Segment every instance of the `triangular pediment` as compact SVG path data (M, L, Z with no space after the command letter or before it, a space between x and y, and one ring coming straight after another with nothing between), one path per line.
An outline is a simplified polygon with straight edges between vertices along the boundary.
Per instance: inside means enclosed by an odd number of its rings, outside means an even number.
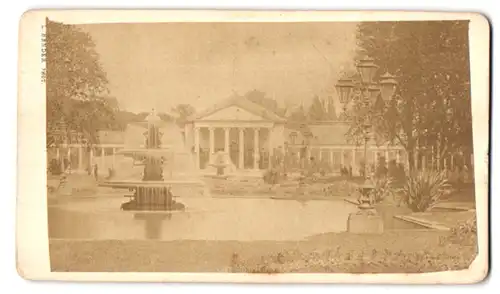
M188 121L207 120L228 120L235 121L233 120L250 121L264 121L285 122L284 118L266 108L243 97L239 96L233 96L203 111L195 113L194 115L188 118Z
M234 105L233 105L220 109L206 116L200 118L200 120L221 121L261 121L266 119L262 116L260 116L248 111L241 107Z

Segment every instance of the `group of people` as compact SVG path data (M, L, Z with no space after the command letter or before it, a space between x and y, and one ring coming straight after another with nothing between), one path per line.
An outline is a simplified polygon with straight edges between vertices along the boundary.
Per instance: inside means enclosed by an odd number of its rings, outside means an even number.
M98 165L96 164L94 164L90 166L86 169L88 175L94 177L96 181L98 180L99 172Z
M341 166L340 169L340 173L342 177L352 177L353 175L353 173L352 166L347 167L345 166Z

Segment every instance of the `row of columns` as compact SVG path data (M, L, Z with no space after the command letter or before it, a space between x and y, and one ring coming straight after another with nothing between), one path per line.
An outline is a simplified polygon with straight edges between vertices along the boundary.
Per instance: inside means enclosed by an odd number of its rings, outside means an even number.
M334 161L334 156L336 152L340 152L340 165L345 166L346 164L345 159L345 155L346 151L350 151L351 155L351 165L352 167L356 166L356 153L364 151L359 148L352 148L354 149L347 148L341 149L338 147L315 147L319 150L318 159L321 160L323 159L323 150L328 150L329 160L332 164ZM373 163L376 163L378 159L377 157L380 152L383 152L387 162L388 163L389 156L389 152L396 152L396 160L398 163L401 162L400 153L401 149L390 149L386 148L382 150L376 150L370 149L373 153ZM307 153L306 156L308 160L311 156L311 149L314 149L314 147L307 149Z
M449 163L448 165L448 160L444 160L442 167L439 161L433 156L431 156L431 167L436 169L439 170L446 170L448 169L453 170L456 166L456 159L454 155L452 153L449 158ZM425 169L426 167L427 162L426 157L427 156L423 155L421 161L422 159L422 168ZM474 165L474 158L473 154L470 154L469 162L472 168ZM415 164L417 164L418 160L418 156L415 156Z
M84 165L83 160L83 151L86 146L82 145L69 145L67 146L63 146L63 148L67 148L67 155L66 153L67 158L71 163L72 148L78 148L78 171L84 171L83 166ZM101 148L100 163L97 165L103 167L105 166L105 151L108 147L112 149L112 167L116 166L116 151L117 147L100 146L95 148ZM61 148L56 147L56 157L60 162L62 170L66 170L67 166L65 166L65 163L61 154ZM89 155L90 165L94 165L94 148L90 148Z
M238 168L243 169L244 159L244 133L247 128L238 128L239 132L239 157ZM252 128L254 136L254 160L253 165L254 169L258 169L259 153L259 136L260 128ZM83 145L70 145L65 147L67 150L67 159L71 158L72 151L70 147L74 148L78 148L78 169L83 171L83 149L87 147ZM116 166L116 161L115 156L117 147L100 146L101 151L100 162L98 166L105 167L105 148L112 148L112 166ZM198 169L200 166L199 157L200 135L200 129L195 127L194 139L196 158L196 162ZM390 150L386 148L383 150L373 152L373 162L377 162L377 156L378 152L384 152L385 158L388 159L390 151L396 151L396 161L401 163L400 154L401 149L394 149ZM210 160L215 151L215 128L209 128ZM319 147L319 160L322 160L322 150L326 149L330 150L330 162L334 163L334 152L340 150L337 148ZM229 133L231 128L224 128L224 151L229 153ZM443 166L437 167L439 170L444 169L453 169L455 165L454 155L450 155L450 166L445 160ZM356 166L356 153L363 149L355 148L350 150L352 155L351 158L352 167ZM64 160L61 160L60 148L56 148L56 157L60 160L62 170L65 170ZM345 151L348 149L340 149L341 156L340 157L342 166L345 166ZM421 158L421 165L422 169L426 169L427 162L425 154ZM90 164L94 165L94 150L92 147L89 154L90 160ZM435 168L436 162L434 156L431 156L431 166ZM418 166L419 154L417 151L415 154L415 165ZM307 158L311 158L311 148L307 148ZM269 144L269 151L272 151L271 140L268 140ZM471 164L473 167L473 153L470 157Z
M244 161L245 139L244 132L247 130L253 130L254 138L254 145L253 168L258 169L260 146L259 140L260 136L260 128L256 128L234 127L239 130L238 137L238 169L244 169ZM200 156L199 152L200 148L200 135L201 127L194 127L194 145L196 165L197 168L200 169ZM212 157L215 152L215 127L208 127L209 133L209 145L210 161L212 161ZM230 133L231 127L223 127L224 133L224 152L229 153ZM269 144L269 150L273 149L272 148L271 143L270 137L268 140Z
M368 149L373 152L373 158L372 162L375 163L377 162L377 155L383 152L387 163L389 162L389 152L396 152L396 160L399 164L401 161L401 157L400 153L404 149L397 149L381 148L378 150ZM349 150L349 149L340 149L337 147L318 147L319 151L319 160L321 160L323 155L321 151L326 149L330 151L329 153L330 157L330 162L334 163L334 153L340 151L341 156L340 155L341 165L345 167L345 151ZM423 153L421 157L420 151L415 152L414 161L415 166L418 166L419 157L421 161L421 168L426 170L427 166L427 161L428 157ZM454 155L450 155L449 165L448 161L444 161L443 166L436 167L440 170L453 169L456 167ZM356 163L356 152L362 151L362 149L357 148L353 149L350 149L351 153L351 163L354 167ZM431 167L435 167L436 161L434 157L435 156L431 156ZM311 148L308 148L306 157L310 159L311 153ZM474 154L470 154L470 161L472 167L474 162L473 155Z

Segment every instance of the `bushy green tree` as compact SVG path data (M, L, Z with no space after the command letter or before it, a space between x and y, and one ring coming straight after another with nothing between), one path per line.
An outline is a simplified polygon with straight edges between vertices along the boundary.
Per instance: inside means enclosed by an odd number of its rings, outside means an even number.
M248 92L244 95L245 98L257 104L262 106L272 112L280 116L284 116L286 111L286 109L282 107L280 107L275 99L271 98L269 98L265 92L258 90L255 89Z
M176 120L179 125L183 125L190 116L194 114L196 110L192 105L188 104L179 104L174 107L170 110L176 115ZM168 118L166 114L163 114L162 120L171 120L172 118L173 117Z
M385 110L379 99L376 106L369 111L365 109L360 100L354 102L352 124L348 137L361 137L363 133L362 117L369 117L378 139L399 144L407 150L410 169L413 169L414 153L417 147L432 147L441 159L444 154L462 149L472 149L472 122L470 92L470 75L468 45L468 21L418 21L414 22L363 22L358 25L359 56L369 55L380 67L378 74L389 72L397 76L398 89L392 103Z
M108 81L99 61L99 57L95 49L95 45L90 35L75 26L52 21L46 18L46 69L47 125L47 143L52 144L56 142L55 133L60 134L78 132L82 134L91 142L95 142L97 130L104 128L112 128L117 126L113 116L117 107L116 100L107 98L108 92Z

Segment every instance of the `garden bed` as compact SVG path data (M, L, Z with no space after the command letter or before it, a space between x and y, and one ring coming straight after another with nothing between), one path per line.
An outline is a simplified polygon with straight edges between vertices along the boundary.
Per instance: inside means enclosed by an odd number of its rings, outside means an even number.
M346 180L340 177L335 177L316 181L307 180L301 185L297 179L291 178L275 185L266 184L261 178L248 178L244 179L238 178L219 179L213 178L206 179L207 184L213 194L218 196L225 195L236 196L263 195L283 197L310 196L314 198L323 197L345 197L352 196L357 197L356 188L357 184Z
M426 272L446 270L457 270L467 268L476 255L475 243L461 244L462 240L451 239L451 232L427 231L399 231L385 233L381 235L361 235L345 233L330 233L314 236L302 241L254 241L250 242L230 241L193 241L187 240L169 241L147 240L50 240L50 250L51 270L57 271L104 272L153 272L246 272L265 273L284 272L325 273L355 273L359 272L396 273Z
M266 273L400 273L419 273L467 269L475 257L477 252L476 244L469 242L463 244L452 242L452 233L447 233L407 231L408 232L387 232L381 235L358 235L345 233L329 236L331 248L309 252L298 250L284 250L256 258L244 259L234 253L230 269L231 272Z

